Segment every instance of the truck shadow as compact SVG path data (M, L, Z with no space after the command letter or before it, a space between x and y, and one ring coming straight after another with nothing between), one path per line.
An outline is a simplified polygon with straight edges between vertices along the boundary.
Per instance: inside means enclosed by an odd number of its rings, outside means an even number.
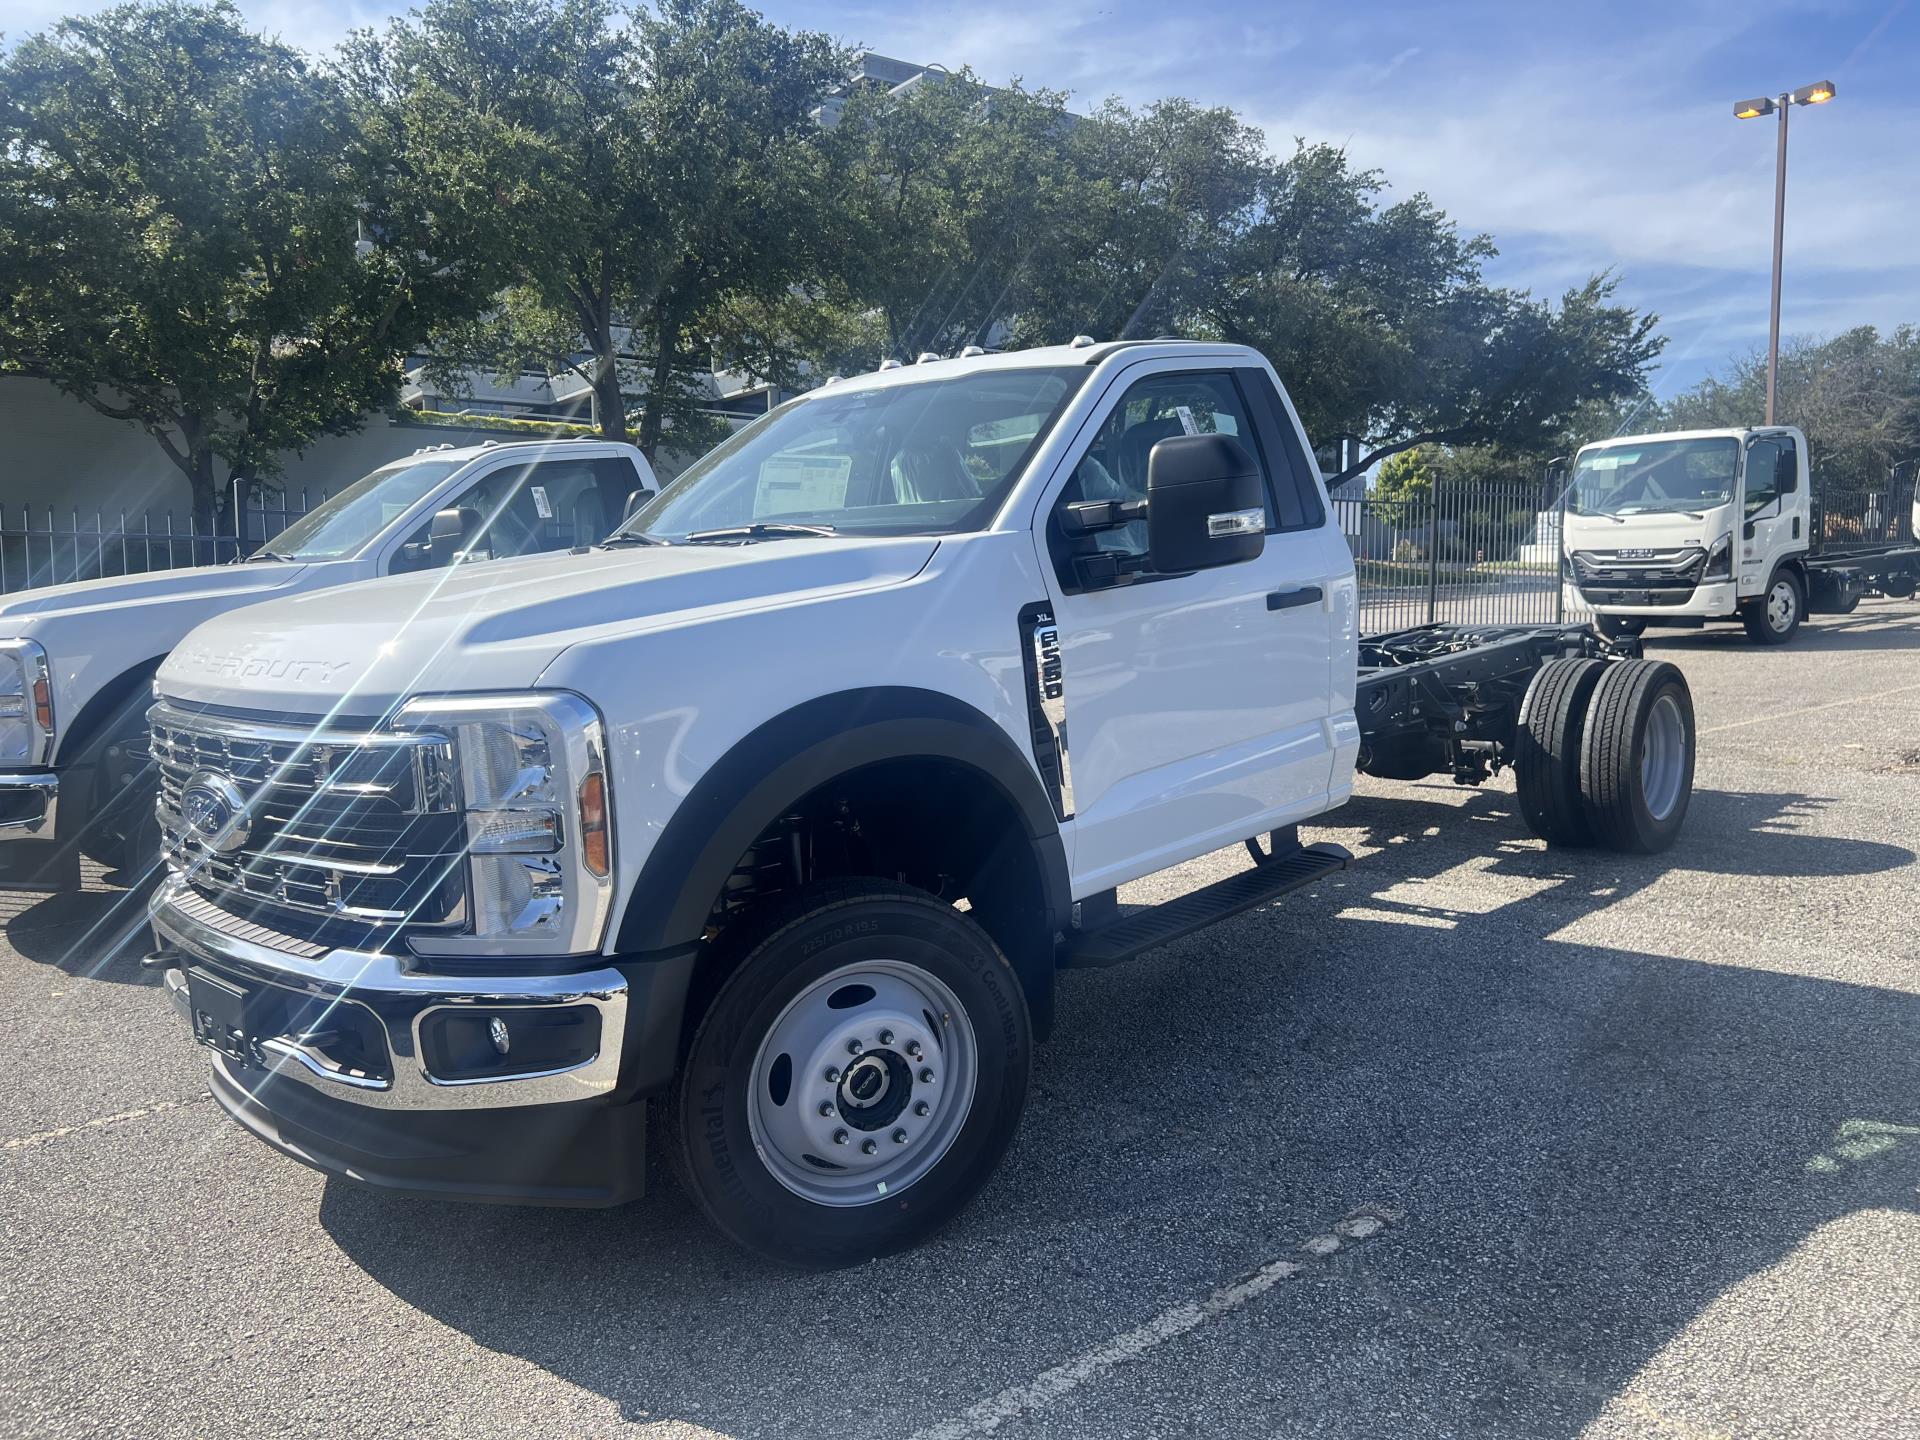
M1335 881L1112 970L1063 976L1059 1032L1039 1054L1025 1129L1002 1172L953 1228L923 1249L839 1274L801 1275L764 1265L713 1236L671 1182L622 1212L553 1212L408 1203L329 1183L319 1217L346 1255L397 1296L494 1351L521 1357L612 1401L628 1420L686 1420L730 1436L831 1434L883 1409L900 1432L947 1417L1294 1247L1360 1202L1384 1202L1408 1213L1388 1237L1272 1300L1149 1393L1207 1392L1254 1433L1378 1434L1378 1415L1449 1417L1446 1431L1480 1436L1573 1437L1712 1303L1834 1221L1865 1208L1915 1209L1920 1169L1920 997L1866 985L1762 968L1769 946L1793 950L1791 909L1769 911L1739 887L1792 887L1913 867L1911 850L1814 834L1823 802L1806 796L1698 792L1681 847L1660 858L1546 850L1526 836L1509 794L1431 785L1358 798L1313 834L1373 852ZM1673 954L1640 953L1612 939L1657 881ZM1736 951L1700 954L1696 915L1729 894L1753 913L1715 916ZM1122 1428L1138 1433L1179 1417L1134 1412Z
M1817 616L1809 619L1781 652L1839 653L1886 650L1909 650L1920 644L1920 612L1911 601L1867 600L1849 616ZM1693 630L1651 630L1645 637L1647 652L1655 655L1664 650L1690 651L1752 646L1743 629L1737 624Z
M144 971L139 962L151 945L146 910L147 886L134 889L103 888L97 883L81 889L77 883L70 888L47 890L0 887L0 930L7 946L22 957L74 976L111 983L146 985L159 983L158 976Z

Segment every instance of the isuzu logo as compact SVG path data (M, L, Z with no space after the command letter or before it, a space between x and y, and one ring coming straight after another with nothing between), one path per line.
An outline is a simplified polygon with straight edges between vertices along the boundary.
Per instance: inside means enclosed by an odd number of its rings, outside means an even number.
M1655 550L1648 548L1628 548L1617 551L1618 558L1639 560L1652 558L1657 554Z
M191 837L215 853L226 854L243 848L252 830L245 797L231 778L216 771L200 770L191 775L182 790L180 805L182 820Z

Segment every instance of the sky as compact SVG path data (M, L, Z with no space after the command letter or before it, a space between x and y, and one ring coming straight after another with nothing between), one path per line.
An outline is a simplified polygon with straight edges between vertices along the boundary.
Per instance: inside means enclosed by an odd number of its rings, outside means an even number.
M1835 100L1792 112L1782 326L1785 336L1827 336L1858 324L1920 323L1920 102L1911 97L1920 61L1920 0L1568 3L1366 1L1283 6L1208 0L980 0L962 6L913 0L759 0L769 18L898 57L1069 92L1074 109L1114 96L1139 105L1170 94L1235 108L1284 153L1297 137L1339 144L1389 182L1388 200L1423 191L1467 231L1491 234L1501 253L1488 269L1494 281L1553 297L1602 269L1618 274L1622 299L1658 314L1668 344L1654 388L1664 396L1766 343L1776 120L1734 120L1733 101L1832 80ZM356 24L377 23L406 4L237 0L250 21L294 44L324 50ZM0 0L0 31L15 38L95 0Z

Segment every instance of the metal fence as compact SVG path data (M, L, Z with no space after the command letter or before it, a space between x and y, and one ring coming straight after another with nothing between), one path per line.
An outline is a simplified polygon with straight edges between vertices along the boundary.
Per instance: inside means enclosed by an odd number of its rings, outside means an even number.
M225 512L211 528L203 528L191 517L164 510L135 514L25 506L13 509L0 505L0 594L79 580L222 563L247 555L327 498L304 490L247 495L238 483Z
M1332 498L1336 517L1354 555L1359 590L1361 633L1376 634L1437 622L1468 624L1525 624L1587 619L1585 608L1569 612L1561 588L1561 511L1541 508L1542 487L1524 482L1435 485L1424 495L1392 499L1340 494Z

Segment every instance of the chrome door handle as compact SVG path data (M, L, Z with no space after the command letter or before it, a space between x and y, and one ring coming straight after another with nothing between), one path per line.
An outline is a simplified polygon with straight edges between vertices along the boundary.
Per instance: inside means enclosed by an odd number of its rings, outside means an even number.
M1317 586L1308 586L1295 589L1271 592L1266 596L1266 608L1270 611L1280 610L1319 603L1322 599L1322 589Z

